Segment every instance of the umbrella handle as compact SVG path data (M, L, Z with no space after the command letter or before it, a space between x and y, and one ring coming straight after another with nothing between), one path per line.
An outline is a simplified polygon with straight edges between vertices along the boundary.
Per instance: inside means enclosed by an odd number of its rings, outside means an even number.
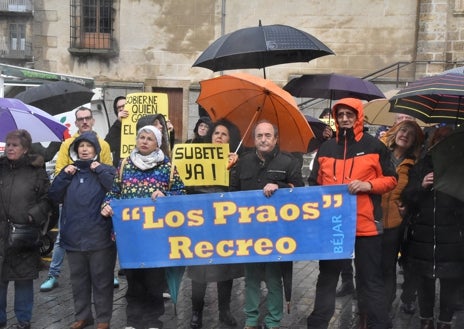
M252 118L247 128L238 145L234 153L237 153L241 146L243 142L243 141L248 134L251 127L255 122L260 111L261 111L261 107L258 107L258 108Z

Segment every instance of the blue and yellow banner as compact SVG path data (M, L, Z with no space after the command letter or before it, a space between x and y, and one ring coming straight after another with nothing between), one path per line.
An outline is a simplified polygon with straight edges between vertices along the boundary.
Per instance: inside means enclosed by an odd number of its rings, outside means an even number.
M354 249L356 218L356 197L348 193L346 185L303 187L288 189L279 189L271 198L266 198L261 190L164 197L156 200L142 199L113 200L111 204L114 211L113 221L115 229L119 260L121 268L134 268L231 263L265 262L352 258Z

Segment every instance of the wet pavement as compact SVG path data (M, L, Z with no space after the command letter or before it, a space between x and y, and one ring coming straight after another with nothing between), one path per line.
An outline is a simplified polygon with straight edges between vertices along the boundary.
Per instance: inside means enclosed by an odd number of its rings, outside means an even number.
M59 286L50 292L39 292L40 283L47 277L47 269L41 271L39 279L35 280L34 285L35 300L32 323L32 329L67 329L74 320L71 288L68 278L68 268L65 260L59 282ZM312 309L314 300L316 282L318 271L317 261L294 262L293 291L289 314L285 311L281 326L283 328L301 329L306 328L306 318ZM190 291L190 280L184 276L179 294L175 314L172 300L167 299L165 305L166 311L163 317L164 329L188 329L191 314ZM357 328L356 301L352 296L337 298L336 311L328 328L333 329L337 328L348 329ZM218 320L216 284L209 284L205 301L205 308L203 316L203 329L221 329L231 328L220 324ZM125 276L120 276L120 287L115 289L113 315L111 329L125 329L125 300L124 296L127 286ZM234 281L232 294L231 309L239 324L236 328L243 328L245 319L243 314L244 296L244 281L243 278ZM419 321L417 312L413 315L407 315L400 310L398 296L393 305L393 328L402 329L419 328ZM16 323L13 309L13 285L10 284L7 313L8 321L8 327ZM464 328L464 312L456 312L453 322L453 328ZM403 276L399 275L398 280L400 285ZM266 304L262 303L262 315ZM263 285L263 295L267 292ZM95 325L87 327L95 329Z

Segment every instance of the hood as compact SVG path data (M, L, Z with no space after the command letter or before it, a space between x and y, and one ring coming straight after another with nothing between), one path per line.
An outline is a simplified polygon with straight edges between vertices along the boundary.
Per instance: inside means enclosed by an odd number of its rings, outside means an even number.
M194 129L194 133L197 134L198 132L198 128L201 123L204 123L208 125L209 126L209 130L210 128L211 130L212 122L210 118L206 116L203 116L199 118L196 124Z
M101 148L99 143L98 138L95 132L83 132L85 133L79 135L72 143L69 148L69 153L70 157L73 161L77 161L78 160L77 149L80 142L85 140L86 141L90 142L94 147L96 151L97 157L97 159L101 151Z
M337 116L336 114L339 106L344 105L349 107L357 113L357 118L354 124L352 129L348 129L347 133L353 135L355 140L359 141L363 135L364 126L363 121L364 116L363 109L363 104L361 100L354 98L343 98L336 103L332 108L332 115L335 121L336 128L337 132L336 137L338 142L340 136L345 135L340 130L338 123Z

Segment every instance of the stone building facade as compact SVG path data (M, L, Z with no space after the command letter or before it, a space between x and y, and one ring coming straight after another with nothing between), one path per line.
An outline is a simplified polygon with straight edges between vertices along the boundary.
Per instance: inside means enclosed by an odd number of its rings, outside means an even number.
M283 24L292 26L312 34L334 51L335 55L321 57L308 63L296 63L266 67L266 76L281 86L297 75L316 73L343 73L372 79L385 91L428 74L434 74L464 62L464 0L325 0L284 0L280 1L258 0L66 0L0 0L0 25L4 31L8 31L8 23L18 18L1 9L2 3L31 2L33 7L30 20L33 27L26 30L32 45L32 56L25 61L35 69L95 78L96 87L102 87L109 109L115 96L135 91L168 92L170 105L170 118L176 128L178 142L190 136L198 114L198 107L195 102L199 92L199 81L221 74L191 65L208 45L222 35L245 27L256 26L261 19L262 25ZM97 27L95 31L83 31L89 22ZM0 37L0 49L4 41L8 48L8 34ZM261 70L247 70L252 74L263 75ZM8 63L8 59L0 57L0 62ZM15 65L25 64L14 60Z

